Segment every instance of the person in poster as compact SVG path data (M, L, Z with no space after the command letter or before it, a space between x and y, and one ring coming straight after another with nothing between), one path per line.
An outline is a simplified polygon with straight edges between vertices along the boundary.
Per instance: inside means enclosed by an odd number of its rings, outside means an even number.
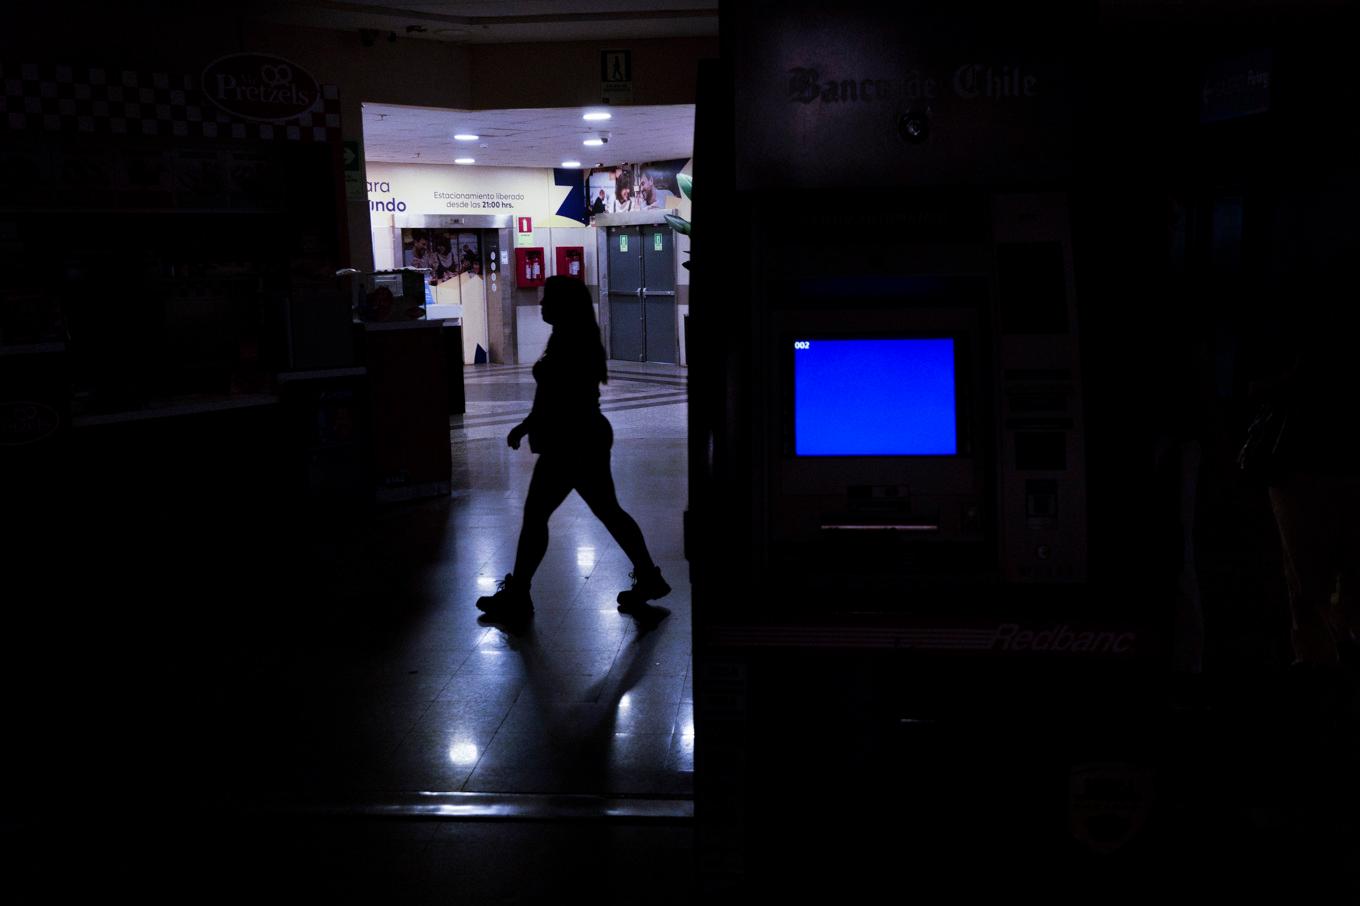
M640 209L651 209L664 206L657 203L658 194L652 177L643 173L638 182L636 200Z
M642 209L666 209L677 205L681 196L676 176L690 163L685 159L675 159L644 164L639 167L636 192Z
M621 181L616 184L614 197L608 209L608 213L616 213L641 210L638 200L633 196L633 186L628 182Z
M431 282L435 284L441 283L451 278L457 274L453 249L453 243L448 234L439 234L434 243L436 264Z
M404 249L404 263L405 267L435 269L437 261L430 244L429 238L425 230L412 230L411 235L411 244Z
M627 194L631 195L632 178L631 171L619 166L597 168L591 171L588 177L587 194L592 197L590 215L616 212L621 210L619 198L621 186L627 186L629 190Z

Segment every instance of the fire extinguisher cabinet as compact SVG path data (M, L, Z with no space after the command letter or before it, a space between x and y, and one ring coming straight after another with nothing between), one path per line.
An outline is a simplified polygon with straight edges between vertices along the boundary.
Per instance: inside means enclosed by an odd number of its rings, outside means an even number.
M516 248L515 253L517 272L517 282L520 287L534 287L543 286L548 275L544 251L541 247Z
M585 282L585 262L584 247L560 246L556 250L556 274L571 277Z

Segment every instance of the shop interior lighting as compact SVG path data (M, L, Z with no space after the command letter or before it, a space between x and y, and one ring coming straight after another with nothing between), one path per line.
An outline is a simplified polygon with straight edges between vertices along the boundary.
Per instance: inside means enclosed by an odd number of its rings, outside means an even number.
M581 162L577 160L565 160L561 162L561 166L565 168L578 168L581 166Z
M467 157L462 158L457 158L455 161L456 164L471 164L475 163L475 159Z
M480 136L476 134L465 133L454 134L454 139L457 141L469 142L479 140Z
M605 121L612 118L612 114L607 112L589 112L583 115L583 119L587 121Z

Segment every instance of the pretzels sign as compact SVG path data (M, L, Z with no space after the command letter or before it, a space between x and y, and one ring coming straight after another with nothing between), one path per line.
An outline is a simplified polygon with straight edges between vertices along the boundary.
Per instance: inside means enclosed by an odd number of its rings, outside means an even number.
M306 70L287 60L267 54L246 53L225 56L208 65L203 72L202 81L203 91L212 103L237 118L281 124L314 110L321 96L319 84Z

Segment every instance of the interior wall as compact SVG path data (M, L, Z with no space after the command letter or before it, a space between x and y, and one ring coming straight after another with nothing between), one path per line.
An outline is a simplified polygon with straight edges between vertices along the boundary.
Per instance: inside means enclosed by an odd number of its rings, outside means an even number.
M718 56L718 39L703 37L579 43L474 45L470 49L470 81L473 88L472 105L477 109L571 106L601 103L600 52L606 49L631 50L633 94L632 105L690 104L694 102L698 60Z
M357 142L362 155L363 141L362 104L366 102L460 108L470 103L469 56L465 47L437 42L409 40L390 43L380 41L366 48L356 33L260 25L244 34L243 49L265 49L305 66L322 82L338 85L342 106L342 125L345 141ZM368 222L368 196L346 198L351 265L362 270L380 269L373 259Z
M278 24L252 19L250 12L219 8L163 7L147 8L78 3L61 7L25 7L6 12L7 27L0 30L0 63L47 62L127 67L194 75L218 57L247 51L274 54L299 64L321 83L338 87L342 110L342 138L363 148L363 102L464 109L485 109L596 104L601 102L600 43L463 45L419 39L382 40L366 47L356 30L337 30ZM717 37L611 41L608 46L632 51L633 105L694 103L697 60L718 55ZM345 200L349 261L341 262L366 271L392 265L371 231L367 198L358 194ZM596 284L598 268L588 261L588 283ZM582 242L590 259L595 243Z
M449 43L415 40L379 41L365 48L357 31L288 26L254 20L245 12L208 8L147 7L78 4L71 6L6 10L7 27L0 30L0 63L51 62L197 75L214 59L233 53L256 52L278 55L306 69L320 83L338 86L343 140L363 146L361 106L364 101L466 109L471 104L469 48ZM347 198L346 215L350 265L366 271L374 269L366 197Z

